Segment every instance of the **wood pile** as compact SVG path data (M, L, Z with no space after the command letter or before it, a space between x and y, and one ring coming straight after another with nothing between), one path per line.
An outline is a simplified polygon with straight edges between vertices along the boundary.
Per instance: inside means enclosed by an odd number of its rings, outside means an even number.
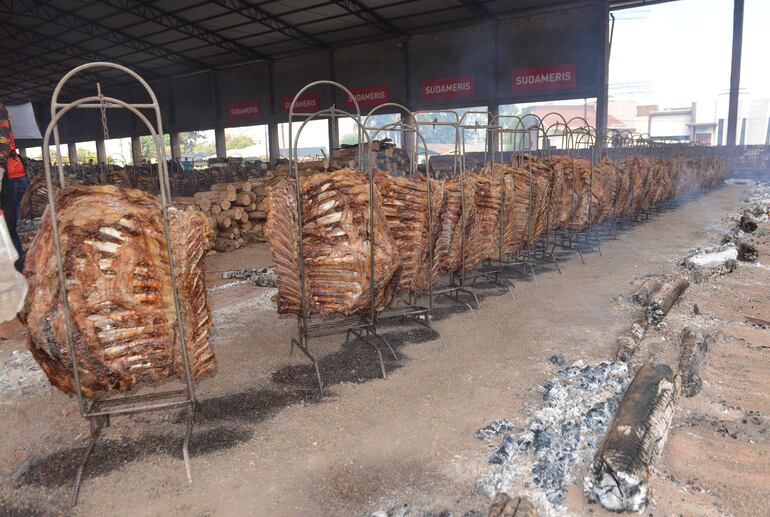
M406 151L397 147L388 138L380 140L373 140L370 145L365 145L363 150L364 168L368 169L370 162L374 169L392 176L404 176L410 169L410 160ZM334 163L341 167L351 167L360 168L358 145L343 145L335 151L333 157Z
M213 249L222 252L235 250L250 242L261 242L266 240L264 228L267 218L266 192L268 181L263 179L239 182L214 184L209 192L199 192L190 197L178 197L173 199L174 205L180 207L197 206L208 218L209 225L215 230Z

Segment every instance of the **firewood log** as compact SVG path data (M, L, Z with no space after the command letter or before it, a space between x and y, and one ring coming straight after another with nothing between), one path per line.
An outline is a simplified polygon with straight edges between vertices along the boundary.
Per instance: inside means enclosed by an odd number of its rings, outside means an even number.
M221 214L215 216L216 222L217 220L217 225L221 228L228 228L232 225L232 221L231 218L225 215Z
M219 204L222 210L226 210L230 209L231 205L231 204L230 200L226 199L222 199Z
M679 393L679 379L667 365L646 362L640 369L629 386L610 425L594 457L590 473L584 484L588 501L598 501L608 510L638 512L645 508L649 500L649 484L653 465L664 446Z
M650 297L660 289L666 279L663 275L656 275L648 278L635 290L631 297L632 301L641 305L646 306L651 302Z
M689 327L685 327L682 331L680 338L681 347L678 374L681 378L681 384L682 394L686 397L692 397L698 394L702 388L702 381L700 375L700 368L705 358L708 351L708 345L699 332Z
M487 514L490 517L537 517L537 511L533 504L525 497L511 497L507 494L503 492L498 492L495 496Z
M646 309L646 320L648 324L655 326L659 325L673 306L690 285L689 279L687 275L680 273L670 279L656 292L651 295L651 301Z
M617 339L617 345L616 360L625 362L629 362L635 353L646 332L647 322L643 320L641 320L632 324L631 329L627 332Z
M742 215L740 219L739 225L740 229L747 233L753 233L757 229L758 225L758 221L751 212L745 211Z

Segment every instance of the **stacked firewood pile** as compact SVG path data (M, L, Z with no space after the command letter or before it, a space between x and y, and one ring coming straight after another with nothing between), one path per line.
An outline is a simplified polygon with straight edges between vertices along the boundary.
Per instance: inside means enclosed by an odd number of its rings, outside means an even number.
M408 154L402 149L398 147L388 138L380 140L373 140L370 145L365 145L363 151L364 169L368 169L370 164L377 170L392 176L403 175L410 167L410 160ZM341 167L362 168L359 160L358 145L344 145L334 153L334 163Z
M265 240L264 227L267 218L265 197L268 179L253 179L249 181L213 184L210 191L196 193L190 197L178 197L173 199L174 205L181 208L195 206L207 215L210 226L215 230L213 249L222 252L237 249L249 242L257 242Z
M714 185L725 176L724 163L714 158L667 160L629 156L617 163L605 158L595 164L585 159L562 156L538 157L517 157L510 165L494 164L449 180L397 177L378 172L374 179L376 309L384 307L398 292L422 293L437 274L472 270L488 259L497 260L501 254L510 255L537 245L547 231L579 232L613 219L631 216L693 190ZM367 176L351 168L328 173L328 164L321 164L321 169L301 178L304 256L307 277L305 289L310 313L351 315L369 309L369 186ZM282 177L268 192L268 219L266 231L277 267L280 313L298 313L300 309L299 262L297 211L294 181Z

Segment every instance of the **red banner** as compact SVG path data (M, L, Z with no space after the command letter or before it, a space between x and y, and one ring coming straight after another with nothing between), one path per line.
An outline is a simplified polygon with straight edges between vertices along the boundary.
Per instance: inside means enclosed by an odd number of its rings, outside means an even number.
M312 113L320 110L320 95L316 93L312 94L307 94L300 96L294 106L294 113ZM291 104L295 96L283 96L281 99L282 112L288 114L290 110Z
M353 94L360 107L373 107L390 101L389 90L389 85L378 85L369 87L353 88L350 90ZM345 106L348 108L353 108L354 104L351 97L348 97L345 102Z
M565 64L545 67L530 68L513 70L512 75L512 91L516 92L540 90L570 89L576 87L576 64Z
M464 76L450 77L428 80L424 80L421 85L422 101L434 101L452 98L471 97L475 95L475 75L468 75Z
M261 114L260 105L259 101L252 101L252 102L229 104L227 111L227 119L233 121L237 120L254 119L259 118Z

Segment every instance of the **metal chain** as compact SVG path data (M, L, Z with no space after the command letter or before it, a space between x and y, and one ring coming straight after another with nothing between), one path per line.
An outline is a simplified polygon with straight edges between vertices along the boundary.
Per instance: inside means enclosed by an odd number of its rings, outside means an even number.
M106 141L109 140L109 133L107 120L106 113L106 107L103 94L102 94L100 85L98 82L97 85L98 96L100 99L100 104L101 120L103 131L104 140Z
M97 83L97 90L100 101L100 107L101 121L103 132L103 146L106 145L106 141L109 140L109 133L106 112L106 107L103 94L102 93L100 83ZM101 182L106 183L107 179L106 174L107 156L104 157L104 162L98 160L98 164Z

